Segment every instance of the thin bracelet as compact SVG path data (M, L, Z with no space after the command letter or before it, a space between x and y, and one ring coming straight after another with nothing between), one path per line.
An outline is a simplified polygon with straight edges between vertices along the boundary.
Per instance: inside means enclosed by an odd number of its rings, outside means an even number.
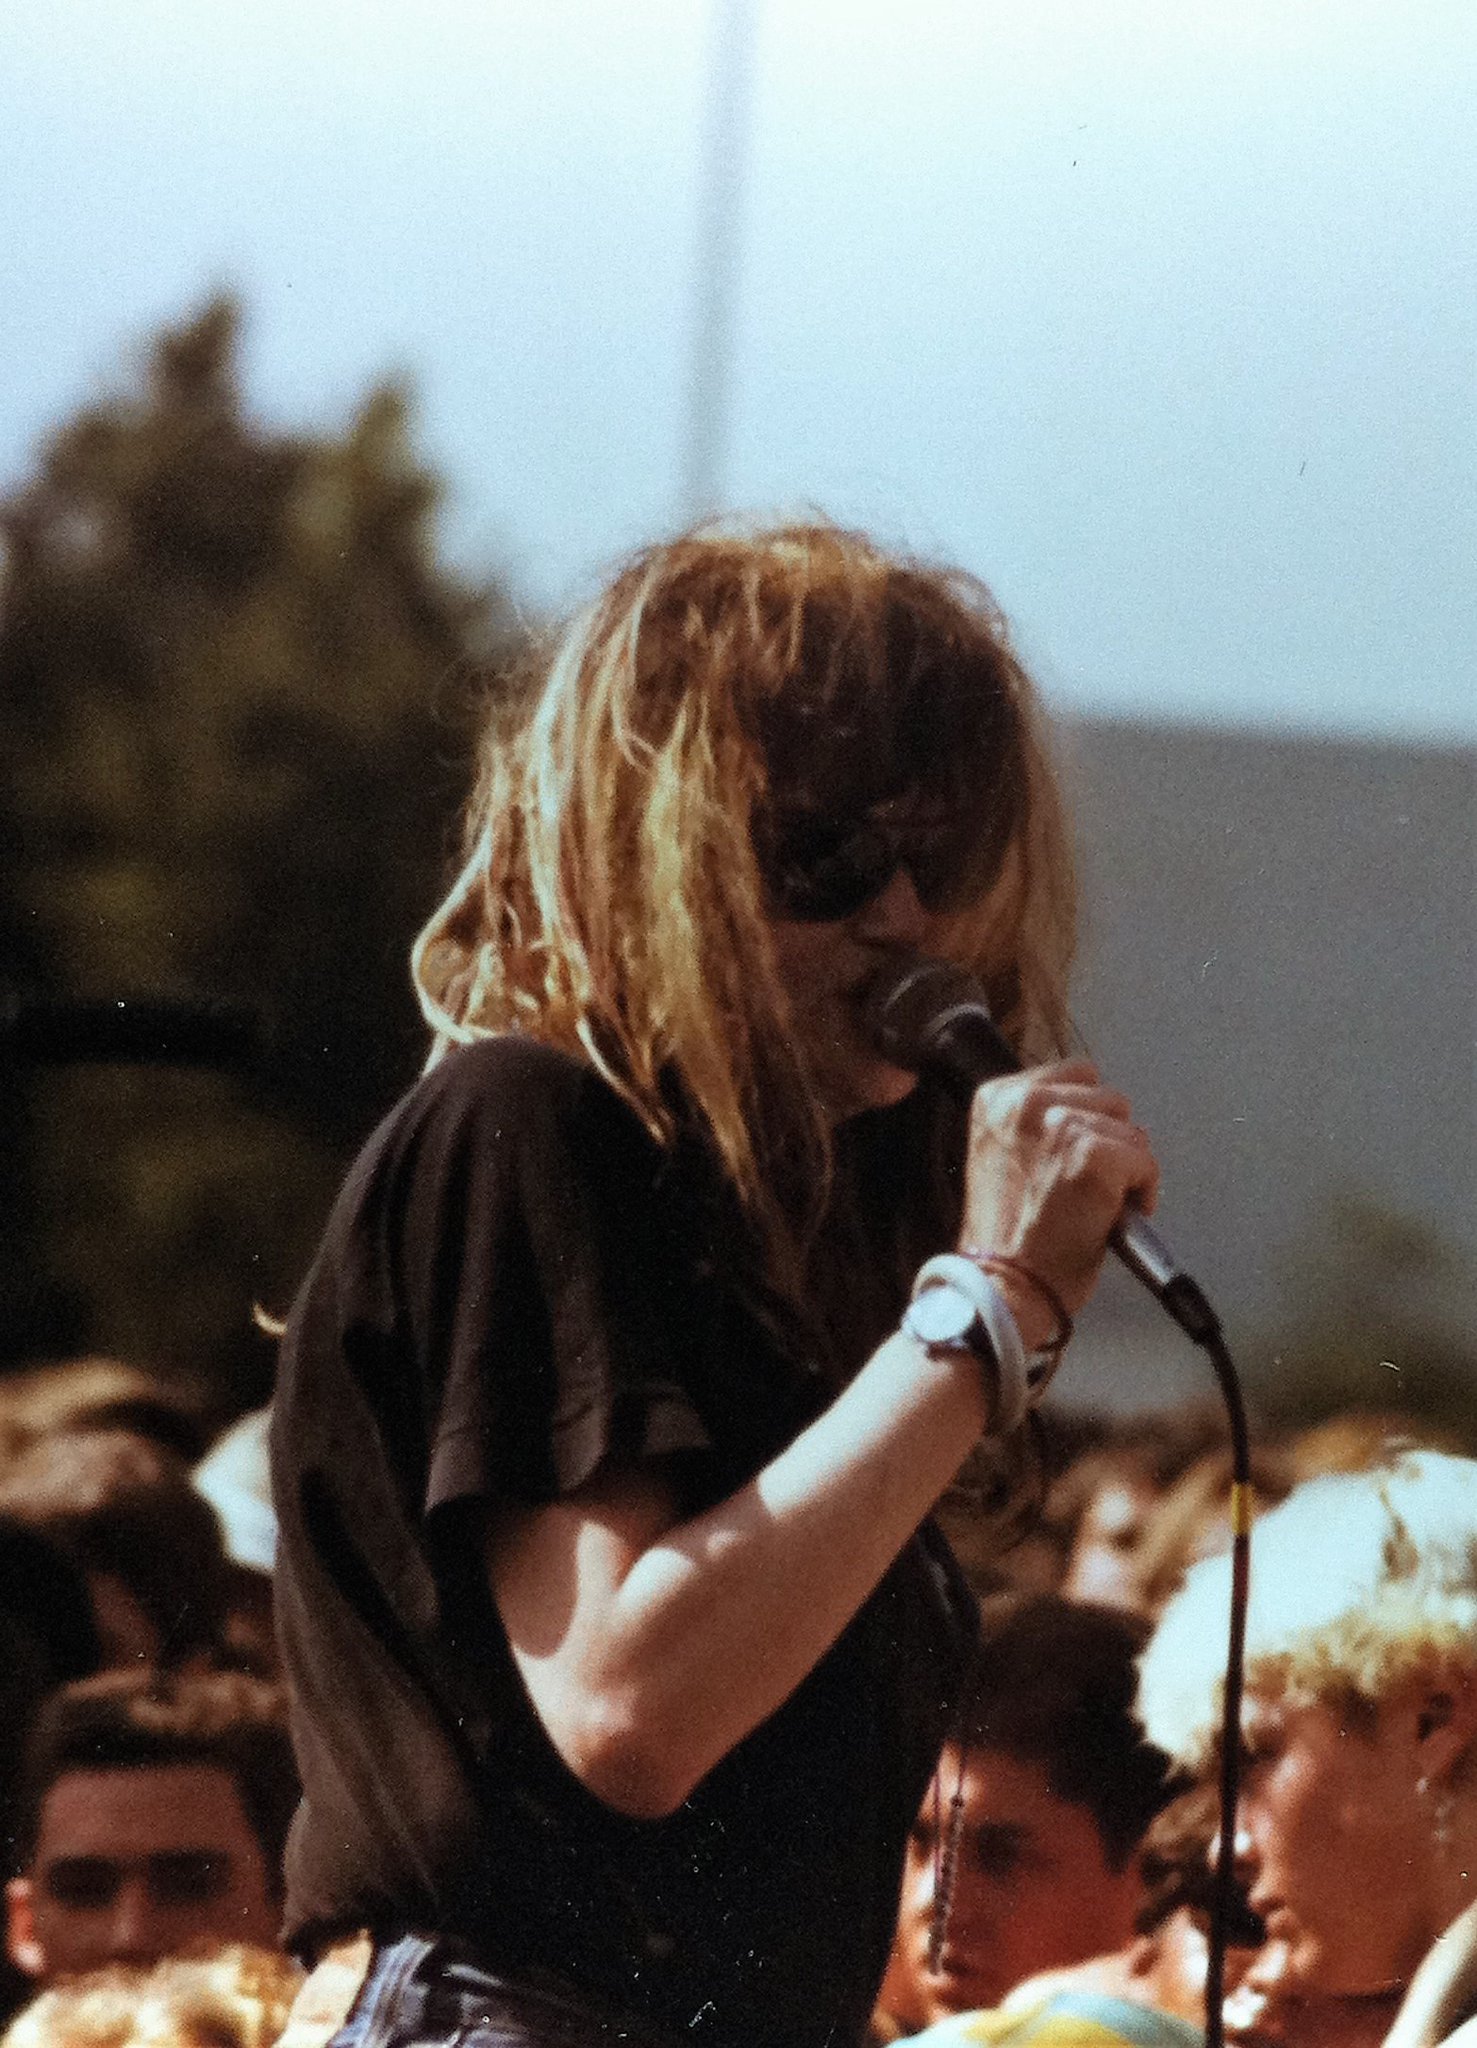
M961 1247L963 1255L989 1274L998 1272L1012 1275L1032 1288L1051 1310L1057 1326L1049 1339L1035 1348L1037 1353L1058 1361L1075 1332L1073 1319L1056 1289L1039 1274L1022 1262L1009 1256L970 1246Z

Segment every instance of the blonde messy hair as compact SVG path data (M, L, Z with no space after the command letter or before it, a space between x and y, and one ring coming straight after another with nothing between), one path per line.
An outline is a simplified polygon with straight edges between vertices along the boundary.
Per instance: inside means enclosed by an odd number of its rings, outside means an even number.
M169 1958L148 1967L116 1965L68 1979L41 1994L17 2016L0 2040L0 2048L271 2048L281 2034L304 1973L286 1954L234 1943L207 1955Z
M1033 691L989 592L973 578L890 556L863 536L823 523L754 531L711 526L636 554L597 600L537 657L521 686L495 708L482 740L461 873L415 943L412 972L438 1057L450 1046L514 1029L587 1058L664 1142L674 1134L673 1082L758 1229L773 1273L794 1264L800 1232L793 1189L819 1201L829 1174L829 1127L797 1047L776 963L756 835L766 820L793 808L849 817L901 791L952 804L959 825L957 906L934 917L930 949L982 975L1002 1026L1028 1055L1060 1045L1073 924L1071 860Z
M1369 1470L1325 1476L1300 1486L1255 1527L1252 1551L1252 1589L1246 1640L1246 1685L1265 1697L1297 1704L1379 1703L1406 1681L1454 1664L1477 1672L1477 1460L1432 1451L1411 1451ZM1221 1556L1196 1565L1166 1608L1141 1664L1139 1712L1153 1740L1193 1769L1208 1761L1218 1727L1229 1595L1229 1561Z

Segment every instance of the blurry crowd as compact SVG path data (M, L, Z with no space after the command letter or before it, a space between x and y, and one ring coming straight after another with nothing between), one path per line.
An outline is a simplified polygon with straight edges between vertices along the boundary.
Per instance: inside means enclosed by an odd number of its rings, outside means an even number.
M299 1793L272 1633L273 1524L266 1473L265 1416L249 1416L211 1443L200 1409L187 1395L113 1359L86 1359L32 1369L0 1382L0 1682L5 1740L0 1752L0 1824L7 1860L4 2009L12 2017L6 2048L121 2048L134 2041L262 2048L279 2036L300 1972L277 1948L284 1839Z
M0 1381L0 1822L8 1863L3 2048L262 2047L280 2037L301 1972L277 1947L283 1844L298 1792L272 1630L273 1521L266 1470L265 1413L250 1414L213 1439L187 1395L115 1360L89 1359L30 1369ZM985 1632L977 1669L910 1841L893 1956L873 2028L879 2043L939 2029L939 2041L1122 2041L1188 2048L1201 2041L1215 1813L1213 1750L1173 1738L1171 1712L1141 1721L1140 1666L1158 1623L1196 1565L1229 1547L1230 1458L1218 1414L1198 1407L1128 1420L1069 1413L1044 1417L1025 1487L985 1444L939 1513L982 1599ZM1289 1943L1254 1913L1255 1860L1233 1914L1228 2037L1311 2048L1321 2039L1291 1976ZM1258 1448L1254 1475L1260 1510L1327 1475L1366 1473L1419 1433L1398 1417L1358 1414Z

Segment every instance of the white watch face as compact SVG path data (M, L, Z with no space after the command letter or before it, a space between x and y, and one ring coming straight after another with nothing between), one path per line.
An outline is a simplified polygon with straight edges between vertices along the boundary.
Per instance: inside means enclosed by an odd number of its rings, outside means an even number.
M974 1348L970 1341L979 1321L977 1305L958 1288L946 1283L927 1287L910 1303L903 1322L910 1334L926 1345L957 1345L963 1348Z

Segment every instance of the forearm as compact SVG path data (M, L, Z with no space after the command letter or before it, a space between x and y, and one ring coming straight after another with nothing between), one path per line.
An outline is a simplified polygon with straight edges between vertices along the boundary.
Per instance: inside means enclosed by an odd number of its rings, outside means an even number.
M575 1576L588 1590L608 1574L609 1590L540 1647L520 1621L518 1591L502 1576L499 1597L529 1691L556 1746L593 1791L623 1811L652 1815L672 1810L733 1746L779 1707L842 1632L947 1484L988 1418L979 1365L965 1353L933 1357L908 1336L891 1337L820 1417L747 1486L694 1518L673 1521L656 1534L633 1530L629 1558L612 1562L604 1547L611 1523L597 1519L576 1538Z
M620 1604L660 1714L680 1744L685 1713L707 1739L693 1741L689 1767L694 1779L783 1702L854 1615L950 1480L987 1420L980 1368L966 1353L931 1359L913 1339L891 1337L831 1407L742 1491L675 1531L639 1558L622 1587Z

